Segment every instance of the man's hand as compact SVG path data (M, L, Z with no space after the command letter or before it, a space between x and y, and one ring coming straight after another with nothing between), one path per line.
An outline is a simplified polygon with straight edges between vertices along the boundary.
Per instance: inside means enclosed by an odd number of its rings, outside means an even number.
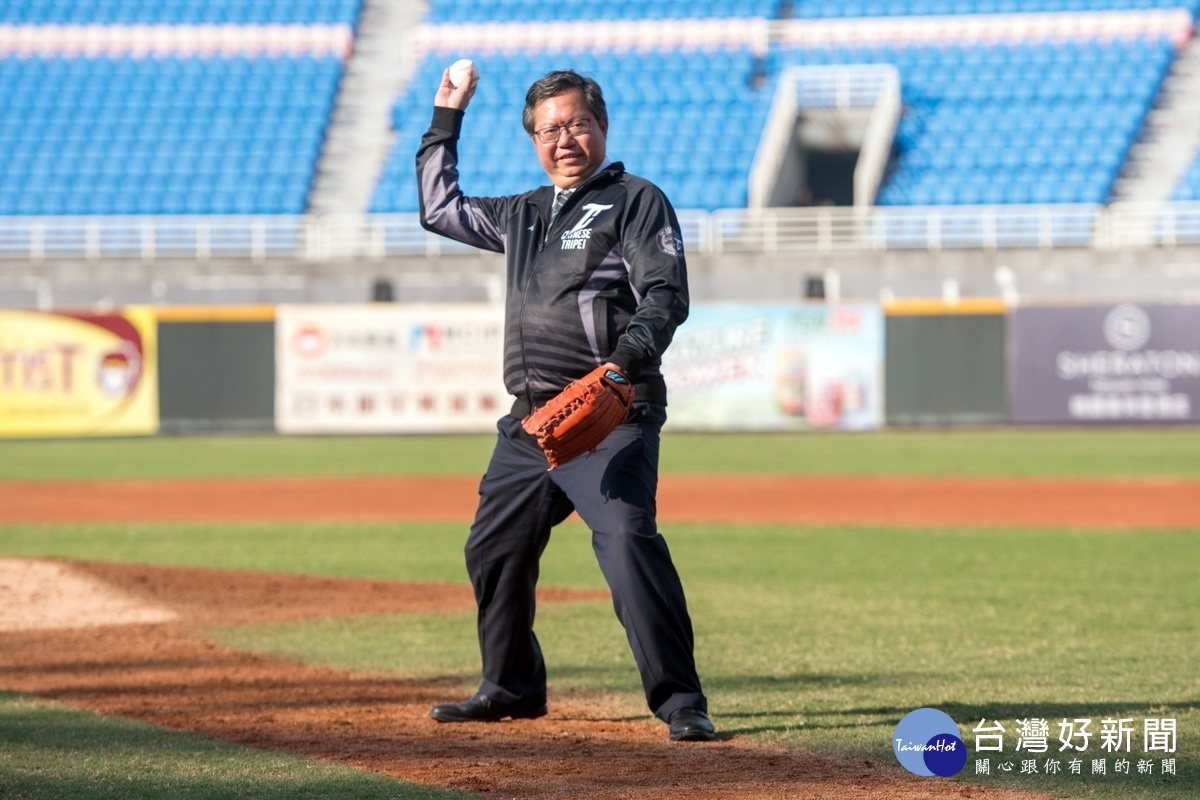
M435 106L454 108L465 111L476 90L478 82L474 81L468 82L463 86L456 88L451 81L449 75L450 69L446 68L443 73L435 99Z

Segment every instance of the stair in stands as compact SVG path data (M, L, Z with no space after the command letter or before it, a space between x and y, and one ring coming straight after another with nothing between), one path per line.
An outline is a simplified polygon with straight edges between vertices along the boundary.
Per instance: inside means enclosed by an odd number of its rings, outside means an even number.
M391 105L415 69L414 49L406 43L425 13L428 4L422 0L364 0L355 37L355 49L345 68L344 75L318 164L308 209L313 214L364 213L394 137L390 123Z
M1142 134L1130 151L1128 161L1113 189L1113 200L1124 202L1161 202L1169 200L1177 183L1195 157L1200 144L1200 45L1194 36L1179 52L1162 84L1156 106L1147 116Z

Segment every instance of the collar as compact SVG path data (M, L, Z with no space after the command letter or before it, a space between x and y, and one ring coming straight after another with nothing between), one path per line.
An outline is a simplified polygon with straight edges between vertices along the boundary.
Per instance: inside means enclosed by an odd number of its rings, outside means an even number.
M556 198L565 191L573 191L581 187L594 177L602 172L614 162L607 156L596 169L582 181L569 189L563 189L554 185L554 197Z

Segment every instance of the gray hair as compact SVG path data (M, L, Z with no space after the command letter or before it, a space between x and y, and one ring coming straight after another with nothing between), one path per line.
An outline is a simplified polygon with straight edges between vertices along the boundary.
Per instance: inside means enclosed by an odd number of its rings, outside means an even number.
M532 135L533 131L535 109L542 101L576 90L581 93L584 103L602 129L607 130L608 121L606 105L600 85L594 79L582 75L572 70L550 72L532 84L527 92L523 116L523 124L526 132Z

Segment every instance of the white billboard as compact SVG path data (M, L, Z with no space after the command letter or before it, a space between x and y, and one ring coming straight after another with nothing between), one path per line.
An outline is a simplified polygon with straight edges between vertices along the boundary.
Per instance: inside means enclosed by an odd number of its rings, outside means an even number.
M276 319L276 428L282 433L399 433L490 432L512 403L502 382L503 308L486 305L429 304L399 305L280 305Z

